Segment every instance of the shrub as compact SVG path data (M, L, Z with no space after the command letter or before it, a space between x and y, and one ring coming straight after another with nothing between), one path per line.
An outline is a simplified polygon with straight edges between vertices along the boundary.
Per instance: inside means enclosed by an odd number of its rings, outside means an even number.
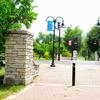
M64 52L62 52L62 56L67 57L71 57L71 53L68 51Z
M47 60L48 59L50 58L50 54L47 50L44 54L44 56Z

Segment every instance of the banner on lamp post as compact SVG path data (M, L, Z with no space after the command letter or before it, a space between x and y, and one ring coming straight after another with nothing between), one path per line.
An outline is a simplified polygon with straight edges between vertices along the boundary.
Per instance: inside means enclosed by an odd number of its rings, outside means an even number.
M47 24L47 31L53 31L53 21L48 21Z

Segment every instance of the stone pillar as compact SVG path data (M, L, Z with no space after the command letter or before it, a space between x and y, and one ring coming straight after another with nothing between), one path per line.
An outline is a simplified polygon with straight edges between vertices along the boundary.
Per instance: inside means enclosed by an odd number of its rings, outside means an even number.
M9 35L6 41L6 46L5 59L6 63L5 68L6 73L4 79L4 84L22 84L26 85L31 83L33 79L33 38L32 34L28 32L23 30L18 30L20 31L9 31Z

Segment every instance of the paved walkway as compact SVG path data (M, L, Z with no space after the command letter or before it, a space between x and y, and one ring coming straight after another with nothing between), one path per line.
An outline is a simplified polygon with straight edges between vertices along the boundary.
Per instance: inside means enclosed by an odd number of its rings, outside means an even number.
M24 90L17 94L6 99L7 100L100 100L100 70L99 66L94 68L89 66L89 65L85 65L81 67L80 65L77 65L76 74L76 86L71 87L71 81L72 73L71 75L72 70L72 66L71 65L61 64L56 64L56 67L50 67L50 64L41 64L40 69L39 76L34 80L33 84L30 85L25 88ZM87 66L87 68L85 67Z

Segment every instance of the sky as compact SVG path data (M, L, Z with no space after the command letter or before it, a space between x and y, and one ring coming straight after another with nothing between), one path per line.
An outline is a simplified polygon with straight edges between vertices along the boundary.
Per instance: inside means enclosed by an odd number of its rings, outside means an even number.
M98 17L100 17L100 0L35 0L35 3L38 7L34 9L39 15L38 16L36 21L33 21L33 22L30 29L28 30L33 33L34 33L34 36L38 36L38 33L41 32L48 33L47 30L47 25L46 18L49 16L51 16L55 18L59 16L61 16L64 20L65 26L67 27L71 25L74 26L78 26L82 29L84 34L89 31L90 28L97 23Z

